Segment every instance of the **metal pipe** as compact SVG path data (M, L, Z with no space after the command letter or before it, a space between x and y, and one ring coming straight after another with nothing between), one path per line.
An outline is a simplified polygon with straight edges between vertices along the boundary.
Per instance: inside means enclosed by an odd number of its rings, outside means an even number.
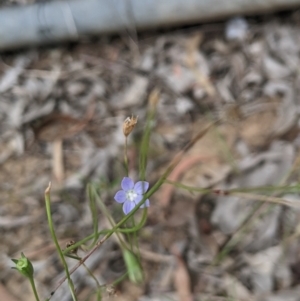
M300 5L300 0L183 0L165 0L161 1L155 0L70 0L64 1L42 2L27 6L4 8L0 11L0 50L4 50L34 45L54 43L69 40L76 40L82 36L89 35L118 32L134 25L138 30L183 24L189 24L211 20L219 19L238 14L245 14L262 13L295 7Z

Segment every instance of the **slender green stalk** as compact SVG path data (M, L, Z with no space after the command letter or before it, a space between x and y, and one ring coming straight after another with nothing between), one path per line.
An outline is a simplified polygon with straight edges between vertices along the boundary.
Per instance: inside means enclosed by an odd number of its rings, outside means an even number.
M283 205L293 207L299 207L299 204L286 200L282 198L272 196L260 195L248 192L276 192L277 194L281 194L288 191L299 191L300 185L286 186L264 186L249 188L242 188L230 189L225 191L208 188L201 188L188 186L177 182L166 180L166 183L173 185L179 188L184 189L190 192L200 192L204 194L213 193L223 195L231 195L236 196L241 198L250 199L263 202L264 203L271 203L279 205ZM243 236L246 231L243 227L231 237L223 247L214 260L213 264L218 264L232 249L240 240ZM253 210L249 217L253 217L254 214L258 214L258 210L262 207L262 203L255 205ZM243 222L250 226L250 218L249 220L249 224L247 219Z
M126 233L127 241L129 244L131 252L132 250L133 252L133 244L132 237L130 233ZM130 222L129 220L126 224L127 228L130 228ZM116 224L111 225L113 226Z
M128 241L130 244L131 253L128 249L128 245L121 234L116 231L115 233L118 239L119 244L122 250L124 259L130 280L137 283L141 282L143 279L143 274L141 268L141 266L139 262L138 263L134 254L133 245L134 241L128 233ZM113 218L98 194L96 198L98 202L101 209L108 220L113 228L116 224ZM133 220L134 216L132 216ZM135 226L133 222L133 226ZM137 248L138 250L138 246L137 244ZM136 232L133 233L136 234Z
M230 189L230 192L267 192L286 193L298 193L300 190L300 186L298 183L297 185L293 185L277 186L261 186L249 188L242 188Z
M224 136L217 127L214 127L213 130L217 137L218 138L217 143L219 143L225 158L228 161L232 168L235 173L239 173L239 169L237 165L237 163L229 146Z
M92 192L92 185L90 184L88 184L87 191L88 191L89 203L90 208L92 217L94 234L94 238L93 241L89 247L90 249L93 245L94 246L98 239L98 234L97 236L98 230L98 217L96 205L94 196Z
M49 183L49 185L45 191L45 199L47 215L50 232L60 258L64 268L68 282L72 297L74 301L77 301L77 297L76 297L74 285L69 272L68 266L65 259L62 251L59 245L54 228L52 219L50 201L50 195L51 183Z
M91 270L87 267L85 263L83 263L83 266L87 272L90 276L95 282L97 286L97 288L101 288L101 286L98 280L94 275ZM81 260L81 256L80 258L76 253L74 254L65 254L67 255L64 255L68 257L76 260L79 261Z
M29 277L29 280L34 294L36 301L40 301L36 288L35 284L34 279L33 277Z
M90 276L95 282L97 286L97 288L100 288L101 286L98 280L94 275L90 269L83 263L83 265L85 269Z
M140 147L139 168L139 179L141 180L145 180L147 163L149 150L149 145L151 134L153 127L155 115L156 114L157 104L159 100L160 92L158 89L154 89L150 94L148 98L148 106L146 124L141 143Z
M202 188L189 186L181 183L169 180L166 180L165 183L168 184L172 185L179 188L186 190L190 192L200 192L204 194L210 193L214 190L210 188Z
M144 209L142 218L138 225L134 226L136 227L131 228L119 229L121 228L116 229L115 232L126 233L132 233L137 231L141 229L144 225L146 221L147 217L147 209ZM93 233L69 247L64 250L63 253L65 255L71 251L81 246L88 241L94 238L95 236L95 234ZM104 235L109 233L113 230L109 229L105 229L100 231L96 234L97 238L101 235Z
M102 296L101 289L97 289L96 293L97 297L96 296L97 300L97 301L101 301L102 300Z
M149 148L149 143L151 134L152 126L156 111L155 108L151 108L151 109L148 113L145 131L144 132L141 144L140 152L139 165L139 179L141 180L145 180L147 161L148 154Z
M220 262L230 251L240 240L241 239L238 238L243 237L243 233L245 233L253 223L255 218L261 216L261 215L267 213L265 212L271 209L272 209L274 205L270 205L264 202L258 204L256 204L254 208L251 212L245 219L240 226L225 242L221 248L219 254L215 257L214 262L216 264ZM284 176L277 187L287 187L286 185L284 186L280 186L284 184L285 184L292 175L294 171L298 168L298 164L296 159L293 165L293 166ZM275 192L275 196L279 193Z
M255 221L254 217L258 217L266 213L265 207L266 203L259 203L254 205L254 207L251 211L251 212L248 216L244 221L241 227L225 242L223 246L219 252L215 257L212 263L212 265L216 265L221 263L223 260L232 250L242 239L245 235L249 229L255 222ZM267 209L272 209L274 205L269 205L269 203Z
M204 194L210 193L222 195L230 195L235 196L246 199L250 199L263 202L272 203L280 205L284 205L286 206L299 208L300 206L297 202L293 202L282 198L271 196L262 195L246 192L242 192L246 190L244 188L238 189L220 190L208 188L201 188L189 186L180 183L167 180L166 179L166 183L171 184L179 188L184 189L190 192L194 192L195 191L200 192ZM258 192L259 191L263 191L264 187L257 187ZM284 187L285 191L286 191L288 187ZM253 190L248 190L251 191L255 191L255 187ZM273 190L277 189L273 186ZM279 192L283 192L280 189ZM294 189L295 187L296 186L292 187Z
M95 188L93 192L98 202L100 208L108 220L112 227L116 224L113 218L107 209L104 203L97 192ZM119 240L121 248L126 248L125 246L122 238L116 230L116 234Z
M137 251L138 261L141 262L141 257L138 241L138 232L136 231L132 234L134 235L133 240L134 245L135 243L135 247ZM133 215L133 227L137 226L135 224L135 220Z
M128 146L128 140L126 135L125 137L124 152L124 162L126 174L128 177L129 173L128 158L127 154Z

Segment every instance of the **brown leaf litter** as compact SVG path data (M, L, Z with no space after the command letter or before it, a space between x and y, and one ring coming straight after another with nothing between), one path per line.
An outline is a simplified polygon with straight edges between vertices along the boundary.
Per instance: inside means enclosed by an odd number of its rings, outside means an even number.
M299 182L298 162L299 152L299 83L298 69L300 46L298 12L289 12L287 16L270 16L267 20L247 19L247 33L235 41L223 32L224 24L195 28L185 28L164 33L145 33L140 35L138 54L129 37L113 37L86 44L39 49L1 56L0 70L0 165L0 228L4 231L0 248L3 255L0 260L2 286L18 300L31 300L32 296L26 282L10 269L9 259L18 256L21 251L32 257L39 291L44 298L64 275L53 250L45 218L43 192L51 178L51 144L34 138L36 134L45 139L47 132L64 139L58 150L61 154L59 176L62 186L53 196L52 211L58 236L62 244L71 239L76 241L91 233L92 222L84 187L87 181L98 183L103 192L102 197L115 218L121 218L118 204L112 201L116 187L124 175L122 163L124 142L122 124L127 116L139 116L139 121L128 139L130 163L129 170L133 177L137 176L139 142L146 117L146 109L150 92L158 88L160 92L150 144L146 179L152 184L171 162L178 162L168 179L190 186L213 188L217 191L261 186L294 185ZM166 300L169 296L176 300L265 300L270 301L288 298L295 301L299 293L299 209L246 200L244 191L239 194L217 194L204 196L199 193L193 194L166 184L151 199L147 224L140 232L142 263L145 269L146 281L145 286L135 287L125 281L116 287L116 297L109 297L123 300ZM110 284L126 271L119 248L113 241L107 241L86 263L103 284ZM85 299L95 286L84 270L78 269L74 275L74 282L81 297ZM279 198L293 202L299 201L298 191L280 192L275 189L258 193L266 198ZM209 124L215 125L185 152L179 152L192 141L194 135ZM63 283L51 300L68 300L68 287ZM163 222L159 217L163 210L167 215ZM185 246L178 252L169 246ZM106 227L100 214L99 227ZM251 192L250 198L255 198L255 192ZM70 267L76 263L70 259ZM17 284L21 291L14 290Z

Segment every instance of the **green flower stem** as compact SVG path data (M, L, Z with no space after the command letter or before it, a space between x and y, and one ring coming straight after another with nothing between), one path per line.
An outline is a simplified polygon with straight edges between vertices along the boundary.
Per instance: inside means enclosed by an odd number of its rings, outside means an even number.
M127 177L129 173L128 160L127 152L128 146L127 136L125 136L124 152L124 162L126 173Z
M258 201L278 204L293 207L298 207L299 209L299 204L295 203L292 202L282 198L257 194L246 192L242 192L246 190L244 188L238 189L220 190L212 189L200 188L189 186L176 182L174 182L166 180L166 183L174 185L176 187L184 189L190 192L196 191L205 194L211 193L221 195L229 195L236 196L241 198L250 199ZM261 191L264 187L257 187L257 191ZM273 188L275 192L276 187L273 187ZM280 190L278 192L280 195ZM241 192L238 191L243 191Z
M153 109L148 113L145 131L142 139L140 153L139 164L139 168L140 172L139 177L140 180L145 180L147 161L148 154L149 148L149 143L151 134L151 130L153 126L153 122L155 115L155 110Z
M49 185L45 191L45 199L47 215L50 232L60 258L64 268L68 282L72 297L74 301L78 301L75 292L75 290L73 282L70 276L70 273L68 269L68 265L67 264L62 251L59 245L55 232L54 228L51 214L50 199L50 195L51 183L49 183Z
M93 195L94 195L101 210L106 217L111 226L114 227L116 224L113 218L102 200L97 192L95 187L93 187ZM120 235L117 230L116 233L115 233L119 241L120 246L122 249L126 248L124 244L124 242L121 235Z
M83 266L92 279L94 280L97 286L97 288L101 288L101 286L98 280L94 275L91 270L87 267L85 263L83 263ZM76 255L71 254L67 254L64 256L66 256L73 259L80 261L81 259L81 257L80 257L75 254Z
M81 246L86 242L94 238L95 236L95 234L94 233L77 242L73 245L63 250L63 254L65 255L74 249L75 249ZM124 229L118 229L115 231L113 232L128 233L132 233L137 231L142 228L146 220L147 219L143 219L141 222L142 226L138 225L134 228ZM99 237L100 235L104 235L109 233L113 230L109 229L105 229L98 232L97 232L96 236ZM143 215L147 216L147 210L145 210Z
M36 301L40 301L36 288L35 284L34 279L33 277L29 277L29 280L34 294Z
M83 239L77 242L71 246L65 249L63 252L64 255L68 254L71 251L79 247L88 241L96 237L98 238L100 235L104 235L109 233L113 230L111 229L105 229L95 233L91 234ZM142 218L141 220L135 227L131 228L120 229L120 228L117 229L113 232L127 233L131 233L139 231L144 225L146 221L147 217L147 209L144 209L143 212Z
M285 186L260 186L249 188L237 188L225 190L223 191L227 193L244 192L274 192L282 194L283 193L298 193L300 190L300 186L298 183L297 185ZM194 187L182 184L178 182L167 180L164 182L167 184L173 185L176 187L192 192L200 192L205 194L209 193L213 193L217 190L216 189L208 188L204 188Z
M93 241L89 247L93 247L97 241L99 236L97 235L98 231L98 217L96 205L94 196L92 192L92 185L90 184L88 184L87 189L89 199L89 203L92 216L94 233L94 237Z
M100 288L101 286L98 280L92 272L85 264L84 262L83 265L85 269L90 276L95 282L97 286L97 288Z
M172 185L178 188L180 188L186 190L190 192L200 192L204 194L206 194L210 193L214 191L214 189L208 188L204 188L194 187L182 184L181 183L168 180L166 180L165 183L168 184Z
M139 261L137 260L133 250L134 248L134 244L136 244L136 248L139 253L138 245L127 232L128 238L128 242L127 244L123 237L117 230L114 234L117 236L119 244L122 250L124 259L128 272L129 278L132 282L137 283L141 283L143 280L143 275ZM101 210L104 214L112 227L116 226L116 223L108 210L95 189L94 190L94 194ZM130 220L126 222L130 225L134 225L132 226L135 227L134 220L134 216L133 215ZM135 239L137 231L136 230L133 235ZM130 251L128 244L129 242L130 246Z
M141 262L141 257L138 241L138 233L136 232L133 233L134 239L134 243L137 250L137 253L138 261ZM135 222L134 215L133 218L133 226L136 227Z

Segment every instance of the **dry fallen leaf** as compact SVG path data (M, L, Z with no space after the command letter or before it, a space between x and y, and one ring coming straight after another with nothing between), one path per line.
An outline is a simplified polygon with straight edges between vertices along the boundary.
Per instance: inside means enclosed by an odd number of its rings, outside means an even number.
M193 301L193 295L191 291L191 283L190 276L187 269L186 265L177 247L173 246L171 251L175 257L176 259L176 265L174 273L174 285L179 297L179 301Z

